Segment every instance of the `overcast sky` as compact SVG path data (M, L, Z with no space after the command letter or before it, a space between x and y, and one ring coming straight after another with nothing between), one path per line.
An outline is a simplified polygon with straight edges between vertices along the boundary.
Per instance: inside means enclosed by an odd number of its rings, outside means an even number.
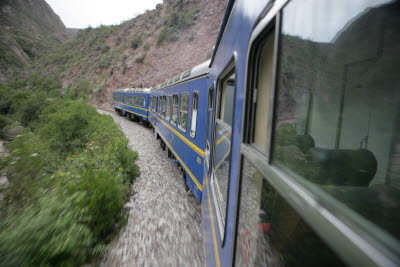
M119 24L123 21L133 18L142 13L147 9L154 9L157 4L162 2L162 0L86 0L45 0L68 28L85 28L89 26L96 27L102 24L105 25Z
M301 1L292 1L286 8L283 14L284 20L282 28L283 32L293 35L301 36L303 38L308 38L314 41L321 42L331 42L334 37L337 36L338 32L345 29L346 24L356 19L369 9L393 1L391 0L333 0L303 0Z

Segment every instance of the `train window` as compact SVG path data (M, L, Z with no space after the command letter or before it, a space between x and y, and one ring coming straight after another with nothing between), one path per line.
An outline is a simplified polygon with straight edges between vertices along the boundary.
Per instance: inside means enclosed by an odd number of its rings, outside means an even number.
M160 104L159 109L160 107L159 111L158 111L162 118L163 103L163 98L164 97L160 96Z
M216 207L218 223L221 237L223 237L225 222L228 192L229 176L230 167L231 147L232 122L234 106L235 80L235 67L229 67L227 71L224 72L222 77L218 82L217 99L216 106L217 114L215 122L213 148L213 174L211 179L211 183L213 188L214 199L216 199L215 206Z
M182 79L190 76L191 70L192 69L185 71L182 75Z
M233 104L234 96L235 78L235 74L233 69L232 72L229 73L229 77L222 82L222 86L218 92L218 104L217 109L218 107L217 119L218 119L231 127L232 127L233 115Z
M171 105L171 96L169 96L167 97L166 108L166 118L169 122L170 121L170 117Z
M189 98L189 94L185 93L180 95L180 100L179 119L179 123L178 127L185 132L186 132L188 117L188 108Z
M235 264L237 266L346 266L336 255L303 220L299 215L269 183L250 161L244 155L242 159L241 182L237 230L236 235Z
M300 179L330 195L357 213L348 212L349 216L357 216L356 224L369 226L369 222L375 223L375 232L386 231L380 240L388 245L400 240L400 98L398 65L400 65L399 42L400 9L398 1L363 1L358 5L349 5L347 1L299 1L291 1L283 10L278 72L276 110L272 144L272 163L292 177ZM326 18L336 18L334 23L327 23ZM304 22L309 23L309 27L304 27ZM339 217L347 217L343 212Z
M146 98L144 96L143 99L143 107L145 107Z
M195 138L196 132L197 116L198 108L198 94L196 91L194 94L193 92L192 103L191 121L190 136L193 138Z
M252 84L250 85L252 89L247 92L247 103L250 109L251 122L254 126L249 134L251 135L251 141L255 147L263 152L267 152L268 130L268 123L269 121L271 92L273 83L273 59L275 35L275 31L271 30L267 35L263 36L261 41L256 42L256 46L255 48L256 52L251 54L250 62L255 65L251 67L254 74L250 72L250 75L254 75L251 79Z
M172 98L172 113L171 122L174 126L175 125L177 124L177 120L178 104L178 95L173 95Z
M138 105L139 107L142 106L142 97L141 96L137 98L139 98L139 104Z
M207 117L207 121L206 140L206 148L209 152L210 148L210 143L212 128L212 118L214 93L214 86L212 86L209 91L208 98L208 104Z
M139 97L137 96L134 97L136 98L135 105L138 106L139 106Z
M165 119L166 115L166 96L163 96L162 99L162 115Z
M167 104L167 96L162 97L164 98L163 113L164 118L166 118L166 114Z

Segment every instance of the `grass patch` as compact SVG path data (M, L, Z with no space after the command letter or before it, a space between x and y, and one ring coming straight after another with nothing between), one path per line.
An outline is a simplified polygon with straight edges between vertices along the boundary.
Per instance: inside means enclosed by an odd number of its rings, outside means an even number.
M139 63L143 63L145 59L146 55L147 54L144 54L140 56L135 59L135 62Z
M142 43L142 39L140 35L136 35L136 37L135 35L131 41L130 46L133 50L135 50L140 47Z

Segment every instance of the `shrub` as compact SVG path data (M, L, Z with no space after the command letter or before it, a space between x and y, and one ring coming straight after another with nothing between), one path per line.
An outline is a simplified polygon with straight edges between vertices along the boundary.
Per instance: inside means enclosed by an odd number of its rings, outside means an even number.
M41 119L44 123L40 131L41 140L49 140L50 147L62 154L68 154L85 147L86 143L89 139L89 135L95 127L95 123L93 120L97 113L95 109L83 103L77 102L69 102L64 106L55 111L46 111Z
M104 69L109 67L111 63L111 59L109 58L105 58L101 60L100 60L97 66L98 68L103 69Z
M123 55L121 59L121 64L124 65L126 60L128 57L128 55Z
M91 168L83 171L76 183L70 183L70 189L73 193L77 191L84 192L84 197L80 203L78 203L78 209L85 212L87 216L86 224L88 225L96 238L101 240L114 231L114 224L121 216L126 198L126 190L120 176L116 171L110 171L109 169L101 170L94 170Z
M128 69L127 65L124 65L122 72L122 74L125 74Z
M144 50L148 51L150 48L151 44L148 40L144 45Z
M105 251L107 247L106 243L126 217L124 206L130 187L130 183L139 173L139 167L134 163L138 155L127 147L128 141L110 116L98 114L93 107L81 102L64 102L57 100L54 104L47 107L39 118L41 129L36 132L25 132L9 145L10 155L1 161L0 169L6 167L10 184L2 191L3 197L0 225L0 266L51 266L55 265L68 266L82 265L93 257L100 257ZM69 140L74 140L79 136L79 146L71 149L74 155L59 148L68 147ZM66 145L59 145L60 140L67 140ZM54 151L51 149L56 144Z
M167 41L171 41L173 42L178 40L179 38L179 34L177 29L175 28L169 28L167 32L167 36L166 37Z
M132 40L130 45L133 50L136 50L142 43L142 39L140 35L136 35Z
M25 209L23 212L11 215L1 221L0 244L0 265L5 266L33 266L66 265L80 265L86 261L88 256L94 253L92 235L89 229L81 223L82 219L82 215L76 207L84 196L83 192L71 195L67 195L59 190L52 191L43 193L39 199L38 204Z
M135 59L136 62L139 63L143 63L144 60L146 56L146 54L144 54L140 56Z
M13 121L9 118L7 116L3 115L0 114L0 138L4 138L5 137L4 134L4 130L8 125L12 124Z
M165 40L167 33L168 28L167 27L163 27L160 32L157 38L157 45L159 45Z
M110 47L109 46L105 46L101 49L101 53L103 54L107 53L110 49Z
M0 114L5 114L9 113L10 110L12 105L12 95L10 88L4 85L0 85Z
M24 101L18 103L18 107L13 105L15 111L15 115L16 119L22 123L23 125L27 125L31 122L38 119L40 114L46 107L48 105L47 96L45 93L35 93L37 94L33 94L28 98L24 99Z

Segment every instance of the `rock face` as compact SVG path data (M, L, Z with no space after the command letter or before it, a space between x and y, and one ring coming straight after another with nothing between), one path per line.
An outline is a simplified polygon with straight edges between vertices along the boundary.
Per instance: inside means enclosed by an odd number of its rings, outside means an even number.
M125 58L123 61L112 63L108 69L96 70L96 76L106 75L101 92L92 94L91 104L110 110L113 90L118 88L139 87L153 87L205 61L210 59L225 11L227 0L198 0L184 1L164 0L164 4L159 4L156 9L143 14L136 18L118 26L117 30L110 36L104 45L108 45L112 47L118 38L130 40L137 35L142 35L143 45L133 51L130 47L122 52ZM186 29L175 32L166 22L172 17L174 13L183 14L189 10L197 10L193 24ZM87 71L79 66L70 72L73 75L64 77L63 84L68 86L76 76L83 75ZM166 40L157 46L157 40L163 28L168 28ZM139 64L136 59L145 53L145 60ZM151 43L147 51L144 43ZM177 40L173 40L173 34L177 34ZM111 68L113 73L109 75Z
M58 15L56 15L48 4L43 0L0 0L0 7L0 82L5 82L11 76L13 72L31 63L37 57L51 47L61 42L65 42L72 39L72 35L63 24Z

